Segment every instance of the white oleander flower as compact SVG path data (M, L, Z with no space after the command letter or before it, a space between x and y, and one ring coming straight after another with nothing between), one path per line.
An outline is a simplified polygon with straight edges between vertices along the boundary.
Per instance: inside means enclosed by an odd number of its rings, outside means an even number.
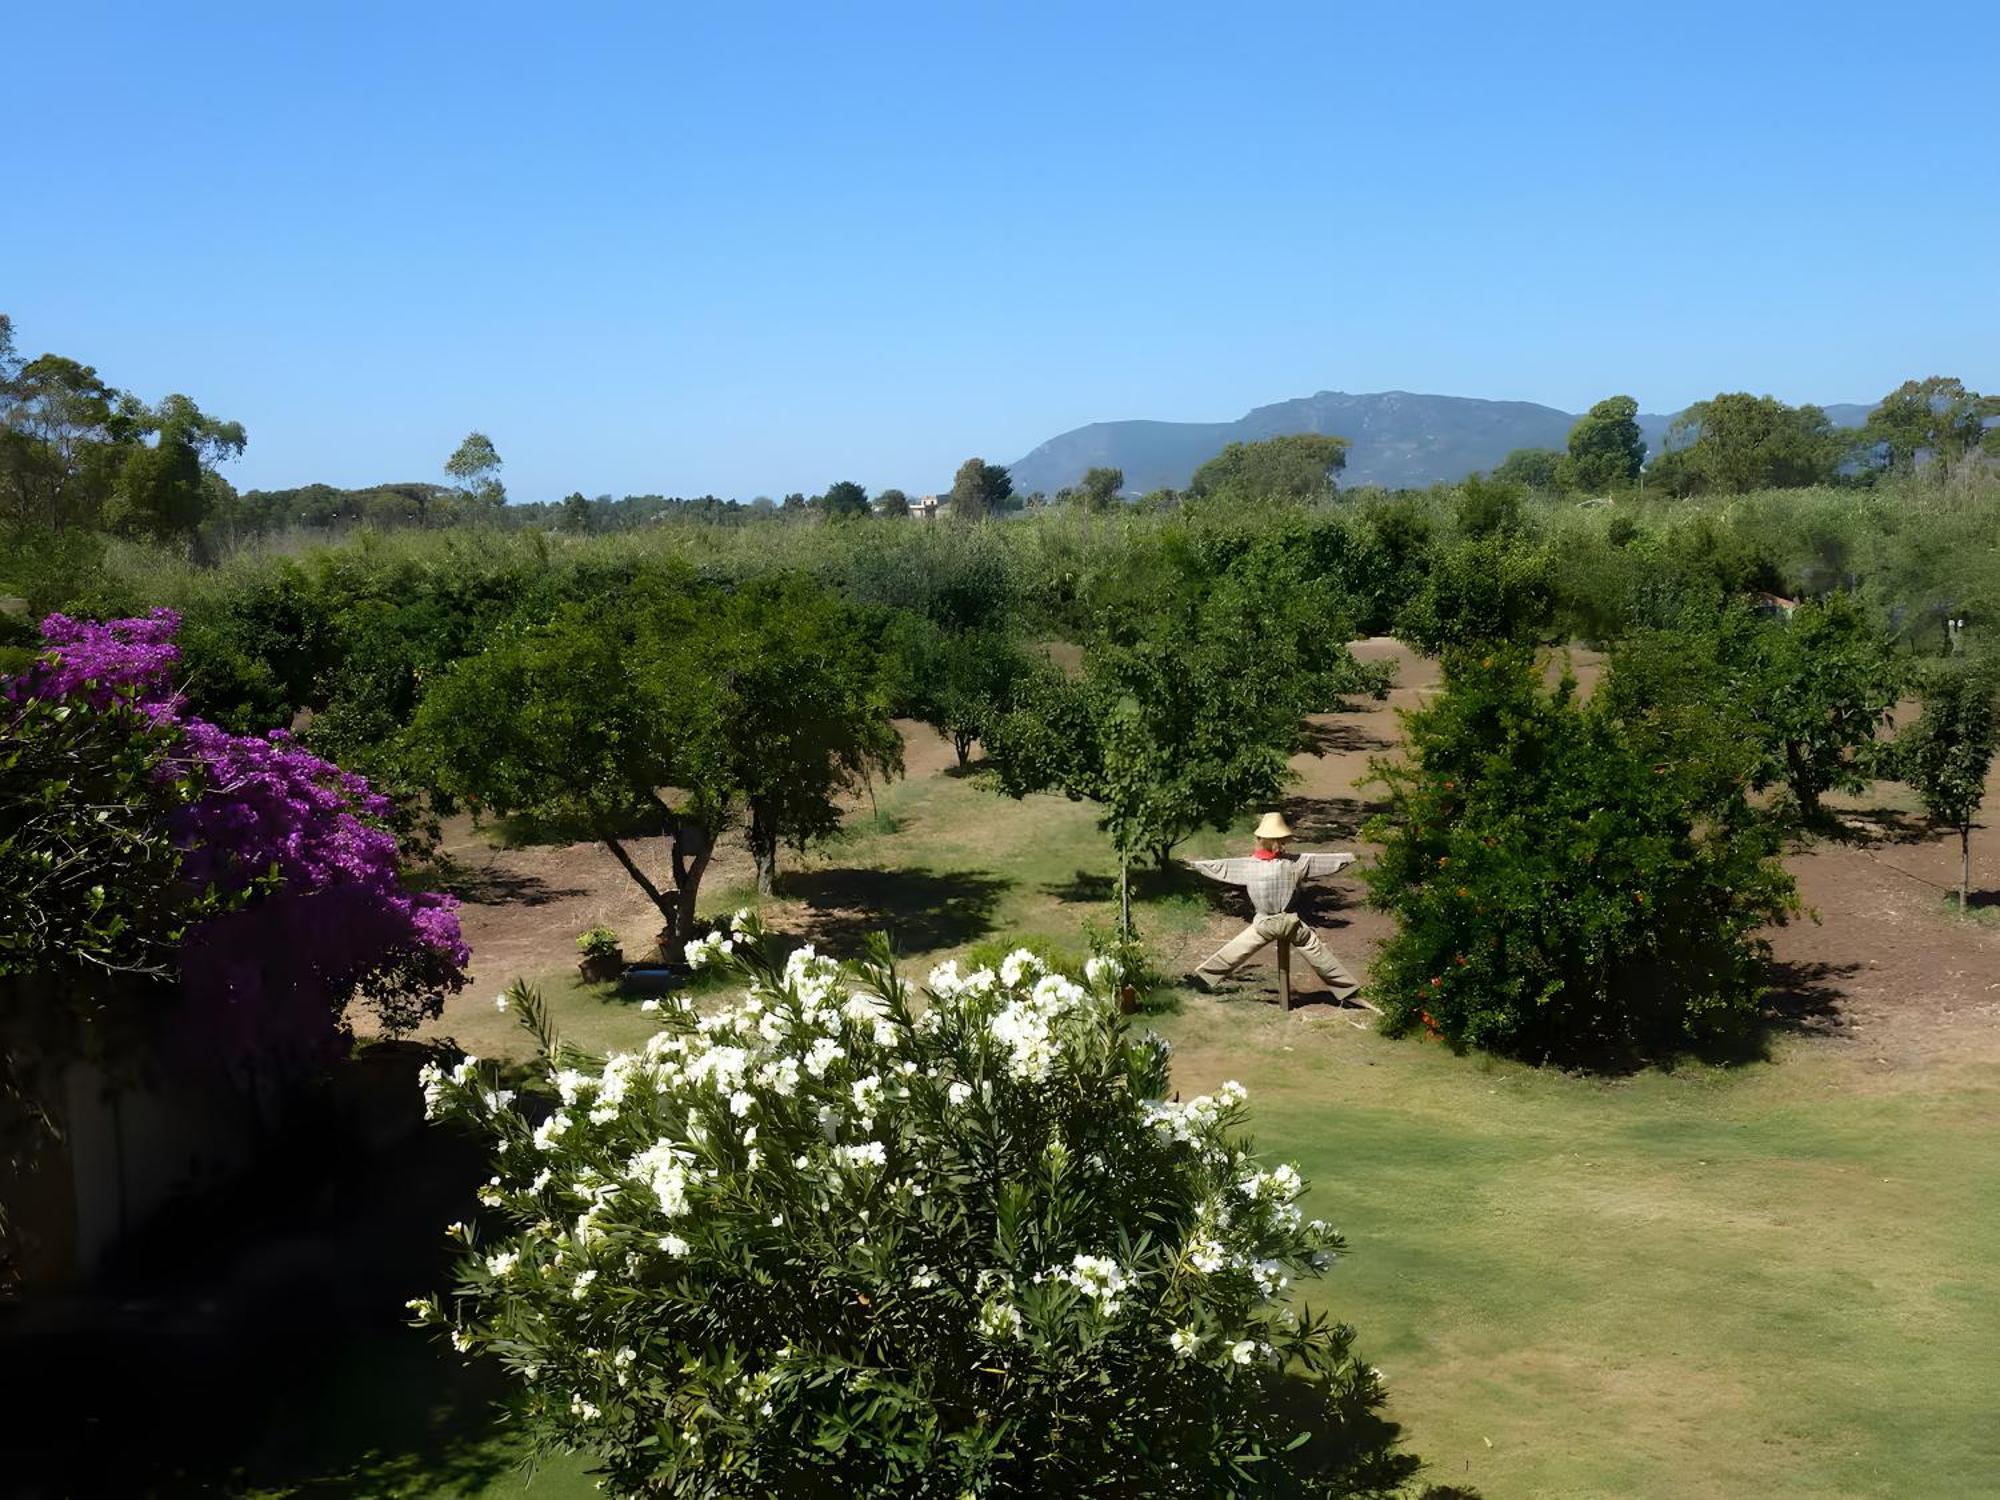
M688 1166L693 1158L686 1150L663 1138L633 1157L627 1164L627 1175L652 1189L664 1212L670 1217L677 1217L688 1211L687 1189L693 1174Z
M671 1233L659 1237L658 1246L662 1251L677 1258L684 1257L688 1251L688 1242L679 1236Z
M512 1275L520 1259L518 1252L512 1251L502 1251L489 1256L486 1263L489 1274L497 1278L506 1278Z
M979 1331L988 1338L997 1340L1018 1338L1022 1334L1023 1320L1018 1309L1008 1300L995 1299L983 1305L977 1324Z
M1186 1328L1176 1328L1170 1336L1170 1344L1175 1354L1182 1359L1190 1359L1198 1353L1202 1340L1193 1330Z
M557 1110L549 1115L533 1132L533 1144L543 1152L553 1151L561 1138L571 1126L570 1116L562 1110Z
M419 1068L417 1077L423 1094L426 1119L435 1120L438 1116L442 1100L443 1073L434 1061L426 1061Z
M1018 986L1025 978L1042 971L1041 962L1033 952L1025 948L1016 948L1002 960L999 971L1001 982L1009 987Z
M1250 1365L1256 1357L1259 1349L1259 1344L1254 1340L1242 1340L1235 1343L1230 1350L1230 1358L1233 1363L1242 1366Z
M1058 1274L1097 1303L1099 1311L1106 1316L1114 1316L1119 1306L1119 1296L1130 1280L1125 1272L1109 1257L1080 1254L1075 1255L1069 1270Z
M598 1276L594 1269L585 1269L577 1274L570 1294L573 1300L581 1302L588 1294L588 1289Z
M947 1101L953 1107L963 1106L972 1096L973 1090L970 1084L962 1081L953 1081L947 1088Z
M881 1141L871 1141L859 1144L835 1147L835 1157L841 1164L852 1167L870 1166L878 1169L887 1166L886 1148Z
M1205 1236L1197 1236L1189 1240L1186 1250L1187 1261L1201 1274L1212 1275L1223 1269L1229 1262L1229 1254L1225 1248L1212 1238Z

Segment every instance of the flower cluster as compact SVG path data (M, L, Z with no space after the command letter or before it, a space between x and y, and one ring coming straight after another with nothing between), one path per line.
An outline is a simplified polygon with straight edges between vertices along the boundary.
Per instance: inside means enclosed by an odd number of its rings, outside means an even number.
M896 977L884 952L854 968L802 947L777 964L748 913L701 949L750 981L747 994L711 1010L669 1001L644 1048L597 1061L557 1046L537 1095L510 1105L475 1060L425 1075L431 1107L491 1136L498 1161L481 1242L468 1250L453 1310L425 1309L470 1348L494 1350L523 1376L539 1431L603 1455L611 1490L631 1494L725 1473L736 1490L787 1492L836 1474L860 1493L902 1493L887 1477L916 1462L980 1491L1007 1472L1066 1489L1115 1453L1189 1477L1216 1473L1233 1449L1214 1435L1240 1423L1245 1453L1302 1420L1328 1431L1378 1400L1371 1378L1348 1354L1349 1331L1318 1316L1298 1317L1284 1294L1338 1248L1338 1238L1296 1206L1305 1186L1292 1167L1260 1168L1240 1134L1241 1088L1181 1106L1166 1104L1166 1046L1118 1015L1116 967L1098 964L1079 982L1020 949L989 970L940 965L921 996ZM1120 1372L1091 1433L1057 1412L1089 1372ZM532 1024L546 1015L533 991L517 987L511 1006ZM979 1435L1017 1423L1026 1435L1003 1451ZM1147 1442L1117 1442L1124 1421Z
M195 780L202 793L177 815L173 832L189 884L229 891L256 890L255 900L190 930L180 958L187 1007L182 1050L192 1059L230 1061L256 1051L314 1052L334 1042L336 1018L351 996L365 995L392 1028L433 1012L443 993L461 987L467 958L452 897L403 889L394 837L383 827L390 805L361 778L309 752L284 729L260 737L234 734L186 713L169 677L179 658L177 614L159 609L146 618L93 622L52 614L41 623L46 652L29 672L7 684L7 697L71 697L100 707L121 692L176 738L156 774Z
M726 930L719 926L703 936L684 944L684 957L689 968L697 970L719 962L733 955L737 942L752 931L755 918L750 908L742 908L733 915Z
M5 684L5 697L14 702L31 695L46 698L83 697L101 708L122 690L131 690L141 706L160 717L176 714L181 703L170 687L170 672L182 657L176 638L180 623L179 612L159 607L145 617L102 621L78 620L56 612L39 622L45 653L27 672Z

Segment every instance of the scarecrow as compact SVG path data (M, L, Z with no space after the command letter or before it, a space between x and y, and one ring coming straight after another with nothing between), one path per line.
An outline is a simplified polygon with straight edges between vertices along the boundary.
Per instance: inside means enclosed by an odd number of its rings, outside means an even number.
M1341 1002L1357 999L1360 986L1313 930L1289 910L1301 881L1334 874L1356 861L1352 853L1289 854L1284 847L1295 833L1281 813L1266 813L1254 831L1256 847L1252 857L1187 861L1195 871L1220 882L1247 888L1255 914L1250 925L1194 970L1190 978L1207 991L1273 941L1281 940L1293 945Z

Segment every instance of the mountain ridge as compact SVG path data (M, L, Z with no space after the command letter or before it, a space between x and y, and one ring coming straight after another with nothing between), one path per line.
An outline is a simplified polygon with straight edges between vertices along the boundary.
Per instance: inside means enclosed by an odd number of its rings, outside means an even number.
M1077 482L1090 466L1110 466L1125 470L1127 494L1185 487L1194 470L1232 441L1258 441L1282 435L1317 433L1346 437L1352 445L1340 482L1345 487L1413 488L1461 479L1473 472L1491 469L1517 447L1561 448L1579 415L1536 403L1397 391L1354 393L1321 390L1313 395L1258 406L1232 422L1172 422L1144 419L1089 423L1044 441L1010 466L1017 493L1051 493ZM1650 453L1659 451L1666 430L1680 414L1641 413L1638 419ZM1871 406L1839 402L1824 408L1837 427L1860 426Z

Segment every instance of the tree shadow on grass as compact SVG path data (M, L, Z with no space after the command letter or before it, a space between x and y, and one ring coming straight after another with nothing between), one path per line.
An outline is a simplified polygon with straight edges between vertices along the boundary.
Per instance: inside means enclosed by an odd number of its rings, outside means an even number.
M1359 838L1363 826L1368 819L1389 809L1390 804L1383 800L1349 796L1335 797L1286 797L1285 806L1302 845L1312 845L1333 842L1351 842Z
M1316 756L1323 756L1333 753L1373 753L1391 749L1395 741L1360 724L1342 720L1329 723L1308 722L1304 729L1305 749Z
M1840 1003L1846 992L1839 982L1861 971L1859 962L1840 963L1812 962L1773 962L1769 970L1770 986L1764 1001L1765 1031L1823 1037L1842 1037L1849 1033Z
M834 953L856 953L872 933L885 931L899 953L921 953L970 943L994 930L998 903L1015 882L979 872L908 869L833 868L794 872L780 876L781 894L806 905L808 937Z
M1880 844L1910 844L1923 842L1937 835L1938 831L1920 816L1889 808L1843 809L1820 820L1814 829L1829 839L1844 844L1861 847Z
M443 891L470 905L513 905L537 907L561 900L578 898L589 893L581 888L553 886L535 875L495 868L479 868L442 856L426 872L427 888Z
M1151 862L1134 865L1130 873L1131 890L1135 902L1152 902L1199 892L1206 893L1227 889L1206 879L1177 860L1163 868ZM1117 872L1101 873L1079 869L1068 879L1042 885L1043 893L1064 904L1108 904L1116 901L1118 896Z

